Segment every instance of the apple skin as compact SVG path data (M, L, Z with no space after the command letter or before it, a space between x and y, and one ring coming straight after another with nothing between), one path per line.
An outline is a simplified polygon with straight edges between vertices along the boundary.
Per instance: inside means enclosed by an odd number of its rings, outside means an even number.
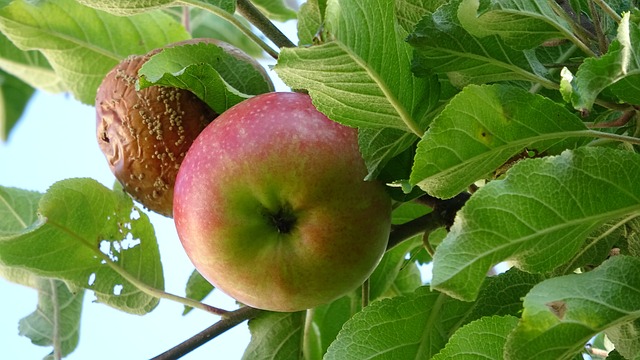
M213 285L242 303L265 310L291 312L315 307L332 301L356 289L369 277L385 252L390 229L391 200L382 183L364 181L367 171L358 147L357 130L331 121L314 107L308 95L290 92L277 92L255 96L224 112L198 136L189 150L178 172L174 194L174 219L179 237L186 252L198 271Z

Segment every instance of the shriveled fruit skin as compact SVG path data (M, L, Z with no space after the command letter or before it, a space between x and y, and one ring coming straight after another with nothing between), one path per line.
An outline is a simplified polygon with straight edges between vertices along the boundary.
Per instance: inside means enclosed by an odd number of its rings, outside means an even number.
M137 71L150 57L162 49L158 49L142 56L130 56L109 72L98 89L96 100L97 128L97 138L100 148L104 154L112 171L127 193L149 209L165 216L172 217L173 188L178 169L186 152L196 137L217 115L211 108L189 91L170 87L152 86L136 92Z

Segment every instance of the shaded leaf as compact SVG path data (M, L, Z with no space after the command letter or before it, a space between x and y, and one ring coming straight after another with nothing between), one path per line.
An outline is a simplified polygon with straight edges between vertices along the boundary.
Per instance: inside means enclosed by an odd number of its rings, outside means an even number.
M84 291L71 292L64 282L51 279L39 279L38 284L38 309L18 322L20 335L28 337L34 345L55 347L52 354L44 358L53 360L58 356L64 357L72 352L77 346L79 339L80 321Z
M326 6L326 2L324 8L321 8L318 0L310 0L302 4L298 13L297 29L298 41L298 46L310 45L316 42L316 36L321 34L322 29L321 29L324 19L324 9Z
M189 35L180 24L167 15L156 12L140 14L128 17L120 17L86 7L72 0L42 1L35 2L23 0L17 0L0 9L0 30L17 46L25 50L39 50L47 59L65 88L72 92L75 97L83 103L93 105L97 89L107 72L128 55L144 53L172 42L188 39Z
M604 148L580 148L573 151L565 151L559 156L521 161L508 171L505 179L491 182L475 193L458 214L450 232L435 254L432 286L460 299L471 300L475 298L487 271L494 265L505 260L513 260L519 268L532 272L547 272L569 260L579 251L590 233L609 221L640 212L640 188L634 186L635 180L640 177L640 156L634 153Z
M638 83L640 79L640 51L636 45L640 42L640 28L638 24L630 22L630 16L627 12L619 25L616 40L611 43L606 54L599 57L587 58L579 68L574 77L567 69L563 70L563 94L566 99L570 99L575 109L583 111L590 110L599 94L604 90L608 88L617 96L624 101L628 101L634 104L640 104L640 100Z
M511 316L498 317L497 315L492 317L487 317L477 320L462 327L453 334L446 346L442 351L432 358L434 360L455 359L464 360L466 359L473 360L481 358L484 359L503 360L503 349L508 335L516 326L518 322L518 318Z
M591 268L595 267L599 265L610 256L612 248L619 242L621 238L627 235L628 227L624 225L630 220L626 218L609 222L594 230L587 238L583 246L575 256L569 261L554 269L553 273L562 275L572 273L577 269L587 266Z
M617 256L608 260L595 270L582 274L575 274L549 279L534 287L524 300L524 310L521 321L509 338L505 350L505 359L514 359L521 360L545 358L562 360L571 358L582 349L586 342L602 330L640 318L640 259L624 256Z
M369 358L388 359L427 359L439 352L445 345L450 334L456 330L466 311L470 308L471 304L458 301L450 298L443 294L431 291L427 288L421 287L413 294L375 301L354 316L344 325L335 342L331 344L325 356L324 360L344 360Z
M266 16L270 19L282 22L296 18L296 12L290 8L286 5L284 0L252 0L252 3Z
M152 85L162 85L185 89L192 92L219 114L236 104L247 99L252 96L273 90L272 85L266 81L262 73L251 64L246 61L236 58L214 44L208 43L198 43L167 48L150 58L139 70L140 77L139 81L141 89Z
M92 0L78 0L78 2L90 7L117 15L130 15L171 6L177 6L181 5L181 1L177 0ZM193 2L217 7L227 12L232 13L235 11L235 0L202 0Z
M266 312L249 321L249 327L251 334L251 340L244 353L242 360L287 360L300 359L302 352L302 339L304 328L305 316L305 312L288 313Z
M359 146L369 172L365 180L377 179L388 164L396 165L399 163L392 161L398 156L407 151L413 151L412 146L419 138L415 134L392 128L379 128L375 129L365 128L360 128L358 134ZM392 171L392 178L383 180L392 181L401 179L397 176L410 167L410 163L403 167L402 164L398 167L402 167L401 171Z
M486 85L482 86L470 85L452 99L447 106L434 121L430 128L418 145L410 180L431 195L443 198L450 198L464 190L471 184L493 172L510 159L525 151L531 151L537 154L556 154L568 148L574 148L586 142L584 137L586 128L582 121L563 107L544 97L508 85Z
M335 339L345 323L357 312L361 310L361 297L351 294L340 298L328 304L316 308L312 310L312 328L310 333L305 334L305 343L307 343L305 350L319 356L310 356L313 358L321 358L325 354L328 348Z
M506 45L502 39L494 35L478 38L470 34L460 25L457 15L457 10L462 0L455 0L442 6L434 13L426 16L416 27L416 31L409 36L408 41L415 49L414 70L418 75L446 74L453 85L461 88L469 84L478 84L501 81L522 80L542 84L552 88L556 85L546 80L547 72L537 59L533 50L520 51L513 49Z
M482 37L492 35L498 35L512 48L520 50L531 49L538 46L547 40L568 38L574 40L573 32L566 20L556 13L550 3L545 1L527 0L494 1L488 0L463 0L457 12L460 22L466 31L477 37Z
M640 316L633 321L627 322L617 325L605 330L607 336L615 345L616 350L627 359L636 359L640 358Z
M370 299L374 300L386 293L397 281L402 269L406 267L415 267L415 263L406 259L407 254L416 248L421 247L422 243L418 236L413 239L404 241L392 249L386 252L378 265L369 279L370 287ZM413 292L415 288L408 291Z
M465 319L465 323L487 316L505 316L509 315L517 317L521 316L523 298L533 287L545 279L544 275L526 273L515 268L511 268L507 272L488 278L480 292L474 306Z
M113 192L91 179L69 179L54 184L40 200L37 220L21 232L0 236L0 266L18 268L40 277L59 278L74 287L93 290L99 301L123 311L138 314L148 313L157 305L158 299L142 291L139 285L163 290L164 282L158 247L153 229L148 217L133 206L133 202L126 194Z
M185 293L186 293L186 297L192 299L200 301L202 300L214 290L214 286L207 281L197 270L194 270L187 281ZM185 305L185 308L183 312L183 316L190 312L193 308Z
M10 132L21 117L25 109L27 104L34 92L33 88L19 79L1 70L0 71L0 141L6 141Z

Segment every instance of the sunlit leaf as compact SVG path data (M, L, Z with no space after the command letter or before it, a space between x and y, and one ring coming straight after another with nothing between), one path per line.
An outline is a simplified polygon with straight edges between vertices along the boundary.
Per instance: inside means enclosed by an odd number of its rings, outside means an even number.
M341 1L329 0L324 27L333 37L331 41L319 46L282 50L275 70L289 86L308 90L317 108L331 119L354 127L371 128L391 128L422 134L428 122L426 114L438 98L437 92L430 91L437 88L437 82L433 78L420 79L413 76L410 71L411 49L404 40L406 33L397 23L394 11L394 2L378 0L372 1L356 0Z
M640 318L640 259L626 256L617 256L608 260L595 270L587 273L570 275L549 279L534 287L524 300L524 310L521 321L509 338L505 351L505 359L521 360L536 359L569 359L579 352L589 339L607 328Z
M0 30L17 46L25 50L39 50L47 59L65 88L72 92L75 97L83 103L93 105L97 89L107 72L128 55L144 53L172 42L188 39L189 35L180 24L167 15L157 12L140 14L128 17L120 17L86 7L72 0L46 1L34 1L17 0L0 9Z
M198 43L167 48L150 58L139 70L141 88L153 85L163 85L190 90L219 114L236 104L254 95L274 91L271 83L266 81L262 73L250 63L233 56L214 44L208 43Z
M511 316L500 317L496 316L492 317L486 317L468 324L459 329L452 336L446 346L442 351L431 359L436 360L455 359L460 360L474 360L480 358L490 360L503 360L503 349L508 335L515 327L518 322L518 318Z
M21 232L0 236L0 266L18 268L37 276L64 280L68 285L93 290L99 301L123 311L139 314L150 312L158 303L159 299L141 290L138 286L143 286L163 290L164 282L158 247L152 225L146 215L134 207L131 199L123 193L113 192L93 180L85 179L69 179L54 184L41 199L38 208L39 218Z
M71 292L64 282L51 279L39 279L38 284L38 305L37 310L19 322L19 331L20 335L28 337L34 344L42 346L53 346L52 354L44 358L54 360L58 356L66 356L75 349L79 341L80 323L84 291Z
M511 260L524 270L532 272L544 272L549 271L571 259L583 245L587 236L606 222L640 213L640 188L634 185L640 176L640 156L634 153L606 148L583 147L572 151L565 151L559 156L521 161L510 170L504 180L492 181L475 193L458 214L449 234L435 253L432 286L460 299L471 300L475 298L487 271L494 265L505 260Z
M0 68L10 74L18 78L32 87L54 93L60 92L64 90L64 86L56 74L47 60L40 51L35 50L27 51L19 50L4 34L0 33Z
M177 0L77 0L81 3L88 6L117 15L130 15L166 7L173 6L177 6L181 5L181 1ZM235 11L235 0L199 0L192 3L209 5L217 7L227 12L232 13Z
M563 107L544 97L532 94L521 89L504 85L478 86L470 85L451 100L447 106L434 121L432 125L419 144L411 176L411 184L416 184L431 195L443 198L450 198L461 192L474 182L492 173L511 158L518 157L528 158L528 151L538 154L556 154L568 148L573 148L585 143L584 134L579 131L587 129L580 119Z

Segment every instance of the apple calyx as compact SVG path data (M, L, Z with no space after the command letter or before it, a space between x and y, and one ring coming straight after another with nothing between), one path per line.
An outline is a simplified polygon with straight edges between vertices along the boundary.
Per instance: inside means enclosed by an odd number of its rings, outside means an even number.
M274 212L265 209L265 215L273 226L277 229L278 233L283 234L290 234L294 229L298 220L290 206L286 205L283 205Z

